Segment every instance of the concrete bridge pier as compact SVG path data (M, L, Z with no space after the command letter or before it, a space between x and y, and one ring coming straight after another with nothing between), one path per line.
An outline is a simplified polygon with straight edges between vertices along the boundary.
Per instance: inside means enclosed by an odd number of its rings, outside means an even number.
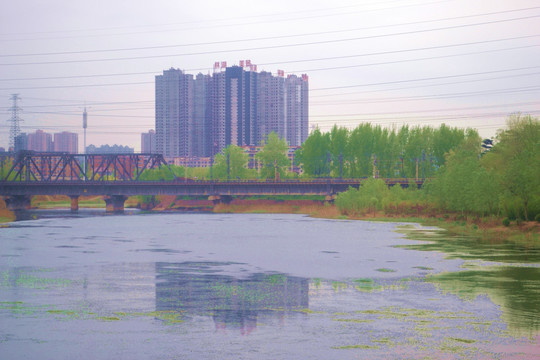
M71 212L77 212L79 209L79 196L77 195L70 195L71 203Z
M14 196L9 196L5 197L5 199L6 207L10 210L27 210L31 208L31 196L23 195L12 195Z
M228 195L210 195L208 198L208 200L212 201L214 205L221 204L219 203L228 204L233 200L232 196Z
M127 198L126 196L122 195L109 195L111 196L106 196L105 195L104 200L106 204L106 212L109 213L120 213L124 211L124 204Z

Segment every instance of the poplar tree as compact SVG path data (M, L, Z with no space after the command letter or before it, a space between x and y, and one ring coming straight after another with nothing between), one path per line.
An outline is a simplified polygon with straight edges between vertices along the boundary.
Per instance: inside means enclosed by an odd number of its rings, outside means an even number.
M263 178L268 178L281 177L285 175L291 163L287 155L288 151L288 146L285 139L280 139L277 133L271 132L267 137L266 143L263 142L263 148L260 152L256 154L256 158L260 161L262 165L260 175Z

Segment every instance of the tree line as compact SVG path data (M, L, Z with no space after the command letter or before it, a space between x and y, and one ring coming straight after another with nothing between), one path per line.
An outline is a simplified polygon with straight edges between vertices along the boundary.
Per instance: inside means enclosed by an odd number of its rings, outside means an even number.
M305 176L314 177L345 177L349 178L370 177L397 178L423 178L433 176L437 169L445 163L445 154L456 147L466 139L477 134L473 129L466 129L452 128L443 124L438 129L429 126L419 127L411 127L407 125L397 128L387 128L367 123L357 126L353 131L346 128L334 126L330 132L324 133L317 129L311 133L297 154L298 161L302 166Z
M244 179L341 177L346 178L369 178L359 190L352 189L339 195L336 202L341 211L357 213L380 210L399 213L432 210L459 212L466 216L470 215L479 216L492 215L505 216L511 219L540 219L540 121L528 115L515 114L508 118L506 129L499 131L490 149L482 148L482 140L476 130L451 127L443 124L437 128L428 126L386 128L368 123L362 124L351 130L341 127L334 126L330 132L324 133L317 129L313 131L295 155L295 163L303 170L301 175L290 172L290 161L287 155L288 145L274 133L269 134L255 159L259 164L258 170L248 168L249 156L239 147L231 145L215 156L211 169L171 167L176 176L203 179L235 180ZM389 190L379 178L425 178L424 186L419 191L411 186L408 191L396 186ZM140 180L173 179L172 173L162 169L145 171Z
M506 217L511 220L518 219L540 221L540 121L528 115L515 114L508 118L506 129L498 132L493 147L486 151L481 146L482 140L475 131L469 129L464 131L463 136L429 167L430 178L426 180L421 190L415 190L414 186L407 190L395 187L391 189L385 188L380 180L372 179L359 189L352 189L337 196L336 204L345 213L364 213L377 210L388 212L407 213L439 211L455 211L467 216L479 216L494 215Z

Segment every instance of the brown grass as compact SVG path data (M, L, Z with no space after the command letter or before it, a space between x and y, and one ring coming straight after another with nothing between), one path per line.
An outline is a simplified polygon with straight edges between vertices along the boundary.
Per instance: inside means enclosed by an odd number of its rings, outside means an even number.
M6 222L10 222L15 220L15 214L11 211L6 208L6 205L4 200L0 197L0 223Z
M221 203L214 206L214 212L243 213L290 213L295 214L300 213L311 214L316 212L320 212L324 205L322 205L320 201L306 200L275 201L271 200L239 200L235 199L228 204Z

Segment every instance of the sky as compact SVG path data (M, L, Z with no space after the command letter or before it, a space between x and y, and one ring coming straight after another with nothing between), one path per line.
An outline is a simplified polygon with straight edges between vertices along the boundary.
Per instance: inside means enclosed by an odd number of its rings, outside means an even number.
M392 127L409 126L439 126L443 123L461 128L472 127L483 137L493 137L513 112L540 116L540 2L536 0L336 0L331 2L316 0L233 1L109 0L20 0L4 3L0 15L0 147L8 148L13 103L11 94L18 94L22 132L30 133L40 129L50 133L68 131L79 133L79 147L82 152L82 113L85 106L88 112L87 144L127 145L140 152L140 134L154 128L155 76L172 67L194 74L212 72L215 61L226 61L229 66L248 59L261 70L309 76L309 121L311 127L329 131L334 125L352 128L362 123Z

